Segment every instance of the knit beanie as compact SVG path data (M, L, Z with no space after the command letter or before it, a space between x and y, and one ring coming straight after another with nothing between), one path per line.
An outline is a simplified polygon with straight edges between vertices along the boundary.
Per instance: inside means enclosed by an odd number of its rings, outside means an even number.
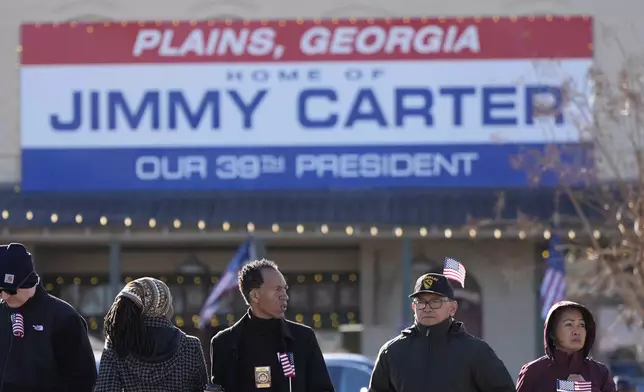
M166 317L171 309L172 303L172 296L169 287L163 282L157 279L149 277L144 277L132 281L126 284L122 290L117 296L117 298L122 297L128 298L142 308L143 317Z
M30 288L35 286L39 282L39 278L35 271L31 253L29 253L24 245L19 243L13 243L6 245L0 245L0 288L15 290L19 288Z

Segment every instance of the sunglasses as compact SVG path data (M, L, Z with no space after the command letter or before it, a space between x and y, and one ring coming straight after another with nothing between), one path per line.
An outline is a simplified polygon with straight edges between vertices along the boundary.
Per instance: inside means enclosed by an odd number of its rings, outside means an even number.
M11 289L2 287L0 287L0 293L4 292L8 294L9 295L16 295L19 288L26 283L29 278L34 274L34 271L33 271L25 277L21 282L17 284L15 289Z

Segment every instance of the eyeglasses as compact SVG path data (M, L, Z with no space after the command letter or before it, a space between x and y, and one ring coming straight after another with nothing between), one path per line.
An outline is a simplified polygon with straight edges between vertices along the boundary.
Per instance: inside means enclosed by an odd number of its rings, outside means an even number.
M17 284L15 289L11 289L2 287L0 287L0 293L4 292L8 294L9 295L16 295L19 288L26 283L29 278L34 274L34 271L33 271L25 277L21 282Z
M428 301L413 301L413 302L418 309L422 310L428 307L434 310L439 309L443 306L443 303L447 302L451 302L451 300L435 299Z

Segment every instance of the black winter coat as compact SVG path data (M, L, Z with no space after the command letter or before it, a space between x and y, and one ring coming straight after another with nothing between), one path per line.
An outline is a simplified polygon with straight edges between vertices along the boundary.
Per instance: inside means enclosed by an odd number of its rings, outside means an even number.
M187 335L177 328L167 318L144 318L147 333L153 343L153 350L149 355L141 356L132 353L123 359L119 357L108 339L100 361L100 368L96 385L95 392L202 392L208 380L206 363L201 343L199 339L193 336Z
M287 320L282 320L281 331L284 338L287 352L293 353L296 374L292 381L292 392L335 392L327 369L324 358L313 330L307 326ZM238 361L241 341L245 324L251 319L248 313L234 325L216 334L211 341L211 383L221 385L225 391L234 392L242 392L237 387ZM289 392L289 384L280 383L280 392Z
M19 308L9 308L6 303L0 301L0 392L92 392L96 379L96 371L95 360L89 339L85 320L71 305L49 294L42 286L38 285L34 296ZM24 332L24 336L14 336L12 329L13 323L11 315L20 315L22 319L21 328Z
M444 323L429 327L415 325L402 331L400 335L385 344L380 350L370 382L369 392L515 392L514 383L504 364L496 355L487 343L465 332L462 323L447 319Z

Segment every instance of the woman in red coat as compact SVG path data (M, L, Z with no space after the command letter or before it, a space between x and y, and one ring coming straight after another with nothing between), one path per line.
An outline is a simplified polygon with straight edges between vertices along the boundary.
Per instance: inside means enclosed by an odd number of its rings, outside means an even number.
M521 370L517 382L517 392L545 392L568 391L593 392L615 392L615 386L609 370L605 365L592 359L589 355L595 341L596 325L591 313L585 306L569 301L563 301L556 304L549 310L544 327L544 342L546 355L524 365Z

